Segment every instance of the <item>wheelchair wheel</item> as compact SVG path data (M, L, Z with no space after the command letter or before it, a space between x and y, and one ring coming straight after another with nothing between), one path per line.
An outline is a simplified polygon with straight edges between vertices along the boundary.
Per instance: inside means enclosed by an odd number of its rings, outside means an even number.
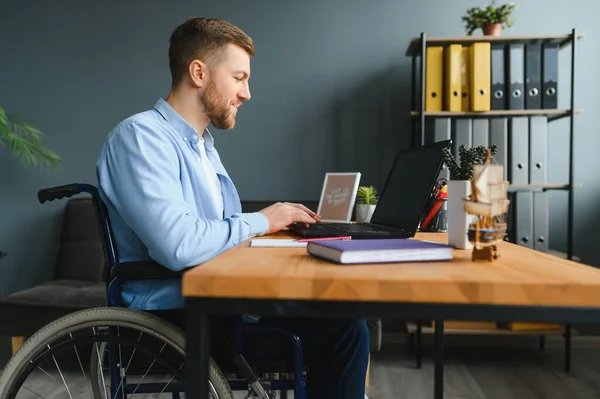
M95 308L72 313L49 324L30 337L8 362L0 378L0 398L4 399L72 397L96 399L112 398L111 390L115 385L107 386L110 381L110 372L104 378L109 356L103 356L105 347L114 347L118 363L124 367L117 369L117 386L112 392L119 392L119 398L144 397L151 392L150 397L170 397L175 392L184 393L185 338L181 330L163 319L147 313L121 308ZM210 397L217 399L235 399L226 379L216 364L211 360L209 374ZM87 373L84 369L83 364L91 365ZM28 377L32 377L32 382L27 383Z

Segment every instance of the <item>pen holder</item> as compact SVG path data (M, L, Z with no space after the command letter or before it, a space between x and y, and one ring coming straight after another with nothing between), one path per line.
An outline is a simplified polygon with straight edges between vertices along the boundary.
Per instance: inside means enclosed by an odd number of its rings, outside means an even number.
M448 232L447 209L448 202L447 197L443 199L438 199L435 204L432 204L432 207L428 209L423 220L420 225L419 230L423 232Z

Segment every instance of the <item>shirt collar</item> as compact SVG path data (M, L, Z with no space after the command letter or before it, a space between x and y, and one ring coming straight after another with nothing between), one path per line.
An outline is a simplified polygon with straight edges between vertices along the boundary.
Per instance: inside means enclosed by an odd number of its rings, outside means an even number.
M169 105L163 98L159 98L154 107L154 108L177 132L185 140L189 140L195 144L199 142L200 138L196 130ZM214 138L206 127L203 135L204 145L207 150L211 150L214 146Z

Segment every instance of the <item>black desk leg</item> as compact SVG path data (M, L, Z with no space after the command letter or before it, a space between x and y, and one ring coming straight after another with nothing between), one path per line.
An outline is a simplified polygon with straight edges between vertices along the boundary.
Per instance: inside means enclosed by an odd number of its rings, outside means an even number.
M444 359L444 321L436 319L435 322L435 355L434 378L434 399L442 399L444 395L444 367L443 363Z
M186 324L186 364L185 368L186 384L186 397L190 399L208 399L209 387L209 380L210 334L209 318L207 314L194 312L197 308L189 303L186 306L187 317Z
M418 322L417 320L416 339L416 368L421 368L422 360L422 324L420 320Z
M572 333L570 324L566 324L565 335L565 372L570 372L571 370L571 337Z

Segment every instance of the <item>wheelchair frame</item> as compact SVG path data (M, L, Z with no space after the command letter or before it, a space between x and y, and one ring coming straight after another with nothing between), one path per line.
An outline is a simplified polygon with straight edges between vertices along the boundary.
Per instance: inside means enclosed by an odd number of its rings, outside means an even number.
M301 340L293 331L283 328L257 324L245 323L240 315L236 320L234 328L235 356L234 363L237 367L239 373L246 381L228 381L231 391L248 391L249 387L258 395L268 398L262 384L266 382L269 390L281 391L281 399L287 398L287 390L293 390L295 399L306 399L306 383L303 360L303 350ZM41 203L85 193L91 194L93 204L101 232L101 241L106 260L107 306L125 308L121 298L121 286L124 281L140 279L166 279L181 278L183 272L172 271L156 262L139 261L127 262L120 262L107 208L100 196L96 187L90 184L77 183L67 185L57 186L40 190L38 194L38 199ZM283 334L289 338L294 350L294 380L273 380L267 379L260 382L244 358L243 334L247 332L275 332ZM115 399L123 399L121 395L122 391L117 391L121 378L116 356L115 344L111 343L108 348L109 356L109 366L111 382L111 397ZM172 389L173 399L179 399L179 391ZM144 393L154 393L151 386ZM109 335L117 333L113 329L109 328ZM185 386L180 390L185 393Z

